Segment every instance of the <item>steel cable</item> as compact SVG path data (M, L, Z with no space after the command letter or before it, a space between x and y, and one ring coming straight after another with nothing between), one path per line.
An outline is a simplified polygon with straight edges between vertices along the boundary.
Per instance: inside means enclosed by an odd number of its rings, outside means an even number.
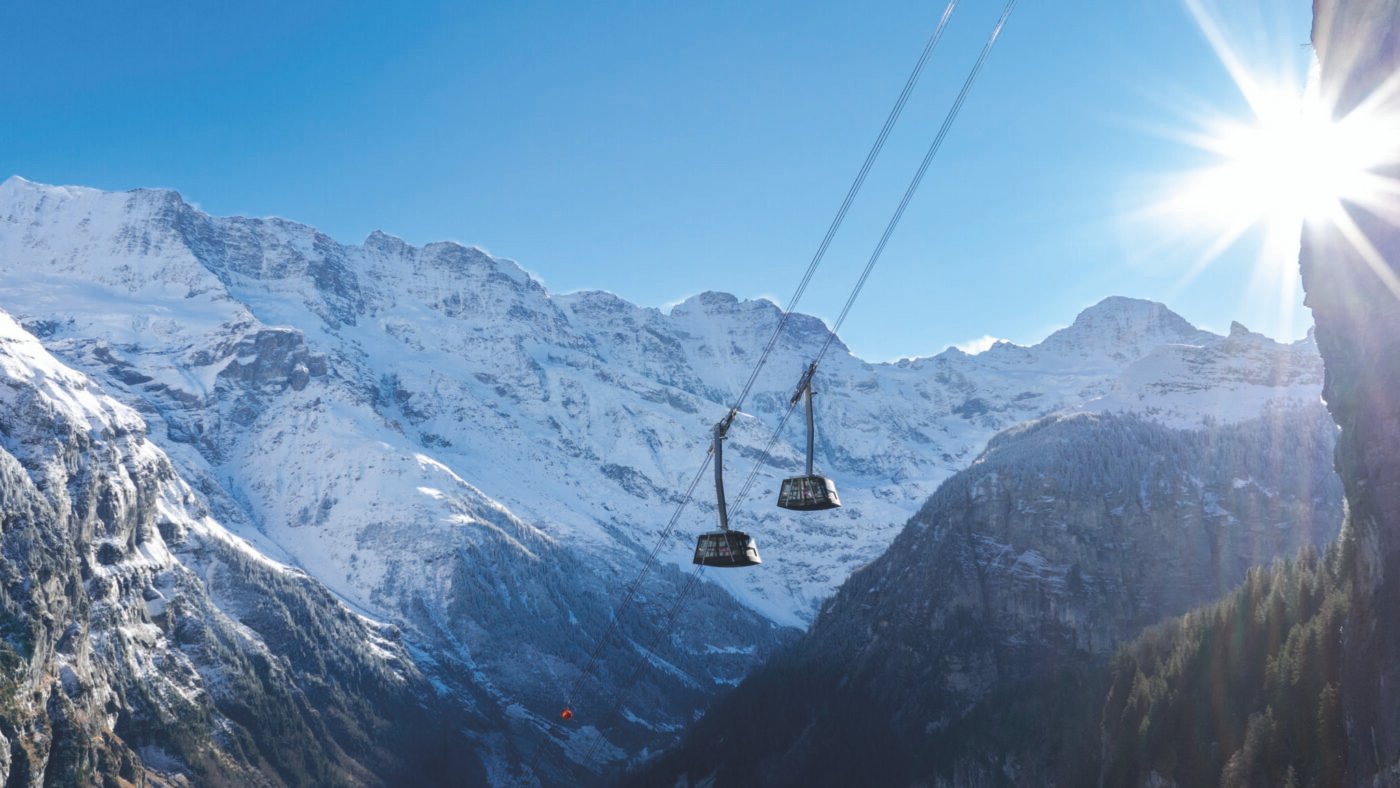
M967 97L991 50L998 39L1017 1L1009 0L943 121L935 137L859 277L812 365L819 365L834 342L849 313L923 179ZM792 403L753 466L735 502L735 509L741 504L749 492L761 468L771 456L771 450L796 406Z
M949 0L933 32L930 36L853 181L771 336L729 412L731 419L741 408L778 341L789 318L798 305L876 160L919 79L932 53L941 39L958 1ZM602 650L647 574L690 500L713 455L711 449L667 525L663 530L636 578L631 582L613 613L608 629L592 650L583 670L572 684L564 708L569 709L579 689L595 667Z
M850 187L798 285L781 315L779 321L731 410L735 413L741 409L760 372L777 343L788 320L795 310L858 194L919 79L929 58L941 39L958 1L949 0L934 31L929 37L921 54Z
M941 38L958 0L950 0L896 101L812 259L726 418L730 421L740 410L817 270L913 90L932 52ZM824 358L924 177L1017 1L1009 0L1005 8L884 232L813 363L813 368ZM635 579L631 583L613 614L608 629L596 644L585 666L571 686L564 709L569 709L579 689L595 668L598 658L674 528L714 456L712 447ZM703 574L704 565L698 565L670 610L664 627L658 630L647 650L653 653L662 636L671 633L682 608ZM791 403L740 491L735 503L736 508L745 500L761 468L796 405ZM610 723L626 701L647 663L645 654L626 684L603 727ZM590 764L604 738L599 726L598 737L582 765Z

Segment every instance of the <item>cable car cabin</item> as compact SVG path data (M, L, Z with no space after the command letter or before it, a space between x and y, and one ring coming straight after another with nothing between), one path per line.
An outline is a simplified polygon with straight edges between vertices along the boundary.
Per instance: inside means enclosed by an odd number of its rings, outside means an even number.
M841 503L833 481L814 473L815 432L812 397L812 379L817 369L814 361L804 374L790 403L794 405L801 399L805 400L806 430L806 460L805 475L786 479L782 482L777 505L781 508L800 511L815 511L839 508Z
M815 511L839 508L841 503L833 481L818 475L810 475L785 479L782 483L777 506L782 508L801 511Z
M754 539L744 532L733 530L722 530L701 534L698 538L693 563L712 567L731 568L758 565L761 561Z

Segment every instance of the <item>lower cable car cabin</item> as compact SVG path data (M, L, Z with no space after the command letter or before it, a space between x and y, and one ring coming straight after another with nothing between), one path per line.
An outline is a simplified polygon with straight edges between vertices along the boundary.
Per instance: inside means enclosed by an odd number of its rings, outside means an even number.
M693 560L693 564L723 568L746 567L760 564L761 560L754 539L744 532L724 529L718 531L701 534L698 538Z
M726 568L754 566L762 563L754 541L747 533L729 529L723 484L723 440L737 410L731 410L727 417L715 426L712 448L715 478L717 510L720 530L701 534L698 538L693 563L699 565Z
M782 508L801 511L815 511L839 508L841 503L833 481L819 475L809 475L785 479L781 486L777 505Z

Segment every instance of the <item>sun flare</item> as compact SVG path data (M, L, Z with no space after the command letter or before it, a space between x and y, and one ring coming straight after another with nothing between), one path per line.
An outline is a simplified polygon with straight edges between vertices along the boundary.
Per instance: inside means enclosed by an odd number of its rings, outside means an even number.
M1181 177L1169 199L1169 211L1187 219L1193 226L1215 232L1221 241L1230 242L1248 230L1262 225L1271 237L1278 236L1296 245L1304 221L1336 221L1343 204L1375 205L1386 196L1385 181L1373 171L1383 164L1395 139L1393 128L1362 116L1333 119L1330 105L1313 88L1299 94L1277 88L1255 92L1250 101L1254 116L1246 120L1223 120L1190 137L1192 143L1216 159L1215 163Z
M1177 287L1184 287L1244 238L1260 239L1250 292L1241 294L1242 300L1276 296L1280 315L1287 313L1298 288L1298 250L1305 224L1325 225L1345 231L1355 226L1347 211L1359 209L1382 215L1400 215L1400 186L1394 178L1400 132L1400 115L1394 111L1395 102L1383 100L1362 101L1342 113L1321 87L1315 58L1304 86L1296 70L1250 67L1205 0L1183 1L1245 102L1245 112L1195 116L1188 129L1170 133L1200 154L1201 165L1162 178L1160 191L1147 210L1174 244L1190 250L1194 258L1183 270ZM1296 42L1273 41L1265 49L1285 62Z
M1333 139L1338 128L1314 105L1282 95L1275 98L1249 123L1229 123L1205 140L1203 146L1220 156L1221 163L1192 176L1183 197L1235 225L1245 222L1292 223L1325 210L1327 205L1343 197L1347 182L1353 179L1354 171L1344 157L1338 155Z

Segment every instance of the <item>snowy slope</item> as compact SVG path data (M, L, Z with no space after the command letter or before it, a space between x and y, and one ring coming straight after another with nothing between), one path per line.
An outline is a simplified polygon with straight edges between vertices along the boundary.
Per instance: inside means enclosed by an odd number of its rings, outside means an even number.
M141 416L50 355L8 315L0 312L0 569L0 696L0 783L108 784L119 775L132 785L345 783L384 784L442 781L444 771L471 782L486 779L477 755L490 752L490 723L470 693L450 701L440 698L401 644L397 629L352 613L305 574L270 560L222 527L147 435ZM355 719L356 726L325 727L326 718Z
M160 400L210 399L219 376L260 363L284 363L287 369L256 369L241 378L284 379L292 390L248 432L248 411L231 408L226 423L196 425L235 473L229 480L273 540L349 596L367 604L383 568L349 566L347 551L309 549L337 525L308 530L301 524L323 506L322 526L335 518L336 482L289 484L282 471L323 473L327 457L361 441L395 448L395 461L425 477L375 494L407 506L442 484L417 455L432 457L530 523L585 549L607 550L610 527L646 544L703 457L708 429L733 398L780 314L770 303L702 293L664 314L597 292L554 297L515 265L451 243L414 248L378 232L360 246L343 246L307 227L279 220L213 219L191 208L170 192L140 191L123 194L38 186L13 178L2 187L0 298L29 324L50 332L48 344L107 373L152 378L132 385L133 393L187 420L202 418L202 405L184 415ZM819 465L841 480L846 509L825 515L787 515L767 505L782 474L797 468L801 438L794 420L771 467L759 470L759 500L738 509L738 524L755 529L774 556L766 570L723 578L748 603L783 623L800 623L849 570L880 551L894 526L1002 427L1056 410L1087 407L1211 414L1228 419L1258 414L1265 402L1315 401L1321 370L1311 343L1286 348L1254 334L1224 338L1199 331L1161 305L1113 297L1031 349L1002 343L975 357L956 351L892 365L867 365L838 346L818 377ZM826 331L820 320L795 316L730 439L730 473L742 479L785 407L791 386ZM666 554L679 564L688 558L689 538L677 538ZM685 523L690 533L708 525L703 505ZM257 342L287 344L259 363ZM347 480L373 460L357 456ZM328 437L319 448L303 441L307 433ZM297 433L295 448L276 438ZM328 383L303 389L312 376Z
M9 179L0 185L0 303L68 363L99 379L152 422L152 436L209 498L221 521L274 557L299 565L366 612L442 633L504 697L518 697L543 669L567 683L598 633L587 624L527 645L528 668L484 653L510 644L495 627L549 596L545 620L581 621L572 600L590 594L599 612L635 574L706 455L709 427L725 413L781 315L774 304L705 292L663 313L597 291L554 296L511 261L447 242L414 247L379 231L351 246L284 219L210 218L167 190L108 193ZM708 594L718 586L774 623L803 626L850 572L882 553L902 524L947 476L966 466L994 433L1008 426L1060 410L1128 410L1177 423L1239 419L1318 398L1322 368L1310 341L1287 347L1255 335L1223 337L1196 329L1158 303L1110 297L1032 348L1002 343L974 357L955 350L893 364L866 364L837 341L817 377L818 471L838 479L844 509L800 516L773 507L779 480L801 468L799 419L792 419L744 501L737 494L786 409L792 386L828 332L817 318L794 315L730 434L726 454L733 524L756 535L765 563L755 571L706 573ZM723 632L714 621L690 615L684 625L698 648L770 648L776 641L752 620ZM666 564L688 568L694 535L716 522L704 482L661 552ZM468 590L479 595L471 623L454 615ZM732 680L751 660L699 679L707 684ZM547 567L526 582L521 571L567 560L575 577ZM673 724L681 710L652 708L654 725ZM678 580L657 572L657 606Z

